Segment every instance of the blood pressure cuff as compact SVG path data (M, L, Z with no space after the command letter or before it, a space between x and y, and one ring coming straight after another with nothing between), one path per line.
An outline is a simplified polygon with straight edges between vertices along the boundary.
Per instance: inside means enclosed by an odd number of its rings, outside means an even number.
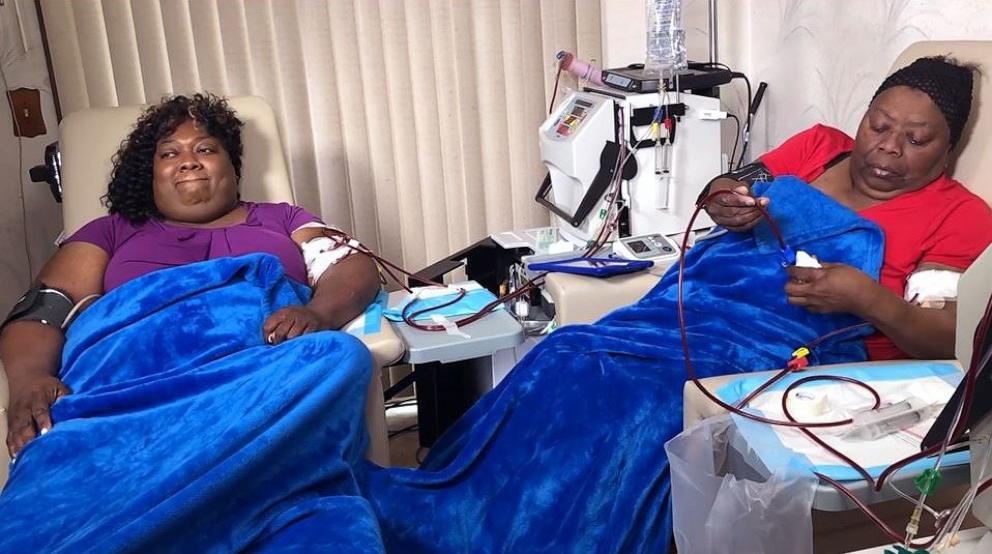
M42 282L27 291L14 306L0 327L0 329L15 321L29 320L38 322L61 329L74 307L74 303L67 293L58 289L49 287Z
M760 160L739 168L717 176L710 180L701 192L696 201L697 206L703 202L710 192L711 186L716 180L723 178L729 178L737 181L746 182L749 186L757 182L767 182L773 180L774 176Z

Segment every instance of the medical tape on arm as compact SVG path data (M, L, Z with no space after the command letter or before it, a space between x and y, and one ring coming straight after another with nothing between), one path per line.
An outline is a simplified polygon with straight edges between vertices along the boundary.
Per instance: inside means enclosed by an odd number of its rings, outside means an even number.
M914 302L924 308L942 309L946 303L956 301L958 296L958 285L961 273L953 270L933 269L925 269L913 273L908 277L905 289L904 297L907 301Z
M302 243L301 248L307 269L308 279L311 286L315 286L323 274L330 266L338 263L355 252L360 245L358 241L349 237L348 239L319 236Z

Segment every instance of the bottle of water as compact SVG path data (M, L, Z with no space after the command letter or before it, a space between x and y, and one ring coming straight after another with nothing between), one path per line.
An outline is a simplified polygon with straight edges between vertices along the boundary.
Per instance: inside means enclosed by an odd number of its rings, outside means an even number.
M681 0L647 0L647 52L645 70L649 73L664 77L669 77L678 71L685 70L688 65L685 43L685 36L681 18Z

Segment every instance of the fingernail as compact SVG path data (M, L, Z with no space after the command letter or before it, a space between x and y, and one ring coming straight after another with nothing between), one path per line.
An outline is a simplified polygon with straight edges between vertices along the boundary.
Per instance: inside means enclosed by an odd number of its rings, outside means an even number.
M275 339L275 337L274 332L268 335L266 340L269 344L273 344Z

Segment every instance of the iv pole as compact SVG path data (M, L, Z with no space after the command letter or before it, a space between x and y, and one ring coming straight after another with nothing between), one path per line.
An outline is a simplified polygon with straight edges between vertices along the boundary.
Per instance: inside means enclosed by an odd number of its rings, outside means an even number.
M718 44L717 39L717 4L718 0L709 0L708 5L708 21L709 43L709 60L710 64L715 64L717 61Z

